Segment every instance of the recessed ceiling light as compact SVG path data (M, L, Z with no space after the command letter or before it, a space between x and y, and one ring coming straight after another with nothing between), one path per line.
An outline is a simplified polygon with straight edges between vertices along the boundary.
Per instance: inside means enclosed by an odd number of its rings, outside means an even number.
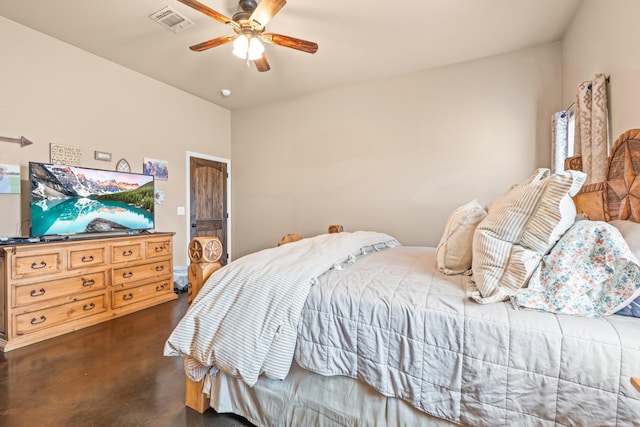
M219 92L221 92L222 96L227 97L231 95L231 90L227 89L223 89Z

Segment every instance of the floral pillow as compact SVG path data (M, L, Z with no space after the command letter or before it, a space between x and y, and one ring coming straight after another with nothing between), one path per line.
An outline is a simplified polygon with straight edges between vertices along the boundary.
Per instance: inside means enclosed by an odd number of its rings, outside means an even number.
M574 224L543 259L530 278L527 288L520 289L511 299L516 308L524 307L551 312L591 317L614 314L640 296L640 265L619 231L613 226L605 222L582 220Z
M636 223L632 221L622 220L614 220L609 223L616 227L621 233L625 239L634 255L640 260L640 223ZM640 297L638 297L627 306L618 311L616 314L635 317L640 317Z

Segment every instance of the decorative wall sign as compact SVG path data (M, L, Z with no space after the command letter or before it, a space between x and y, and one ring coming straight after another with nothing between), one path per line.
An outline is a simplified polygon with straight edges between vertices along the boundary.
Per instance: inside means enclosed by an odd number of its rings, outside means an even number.
M168 180L168 162L163 160L159 160L148 158L143 158L143 173L147 175L151 175L155 176L159 180Z
M131 172L131 170L130 165L126 159L123 158L119 160L116 165L116 171L123 172Z
M20 165L0 164L0 194L20 194Z
M81 150L79 147L62 145L53 143L50 143L50 163L55 164L63 165L80 166L81 158Z

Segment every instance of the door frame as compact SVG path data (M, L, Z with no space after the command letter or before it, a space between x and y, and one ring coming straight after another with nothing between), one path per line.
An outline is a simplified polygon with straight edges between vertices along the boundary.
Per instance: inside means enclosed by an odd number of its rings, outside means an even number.
M226 220L227 227L226 234L227 246L225 249L227 252L227 265L232 259L231 252L232 247L231 228L232 221L231 208L231 160L229 159L198 153L190 151L186 151L186 193L186 203L185 207L186 223L186 231L185 238L187 244L185 248L187 255L187 261L189 260L188 253L188 245L190 241L191 222L190 219L191 194L190 181L190 158L198 158L226 164L227 174L227 191L226 210L228 217Z

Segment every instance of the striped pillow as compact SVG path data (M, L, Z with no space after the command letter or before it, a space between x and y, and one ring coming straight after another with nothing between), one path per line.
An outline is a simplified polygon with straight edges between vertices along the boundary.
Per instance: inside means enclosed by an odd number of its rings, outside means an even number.
M542 258L575 221L576 209L571 196L575 195L584 183L587 174L572 170L550 175L548 169L538 169L534 175L499 198L490 206L488 215L478 226L474 234L472 268L476 290L471 292L471 297L479 303L490 303L502 301L525 285Z

